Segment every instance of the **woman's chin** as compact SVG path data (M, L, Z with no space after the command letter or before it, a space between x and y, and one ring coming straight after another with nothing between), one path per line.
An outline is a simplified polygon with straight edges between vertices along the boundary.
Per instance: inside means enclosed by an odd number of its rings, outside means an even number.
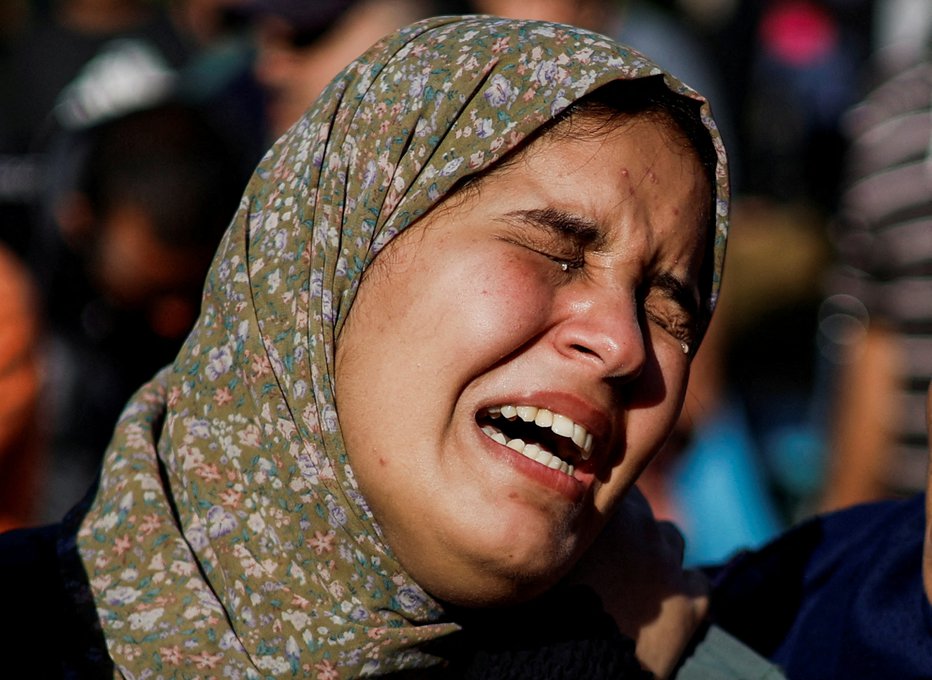
M468 591L458 588L444 589L441 594L430 593L437 599L445 604L464 609L493 609L518 605L532 600L556 585L559 579L550 574L544 577L505 579L498 581L491 579L480 589L472 589Z
M456 606L469 608L506 606L529 601L551 588L570 570L577 560L573 550L566 547L559 549L549 546L544 548L515 551L516 545L505 546L499 551L477 559L454 575L454 571L445 571L444 575L451 578L420 580L431 594L439 600Z

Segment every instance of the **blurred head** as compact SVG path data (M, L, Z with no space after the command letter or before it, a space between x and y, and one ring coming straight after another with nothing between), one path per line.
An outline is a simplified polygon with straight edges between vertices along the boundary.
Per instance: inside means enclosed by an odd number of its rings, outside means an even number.
M142 313L155 335L178 340L188 332L196 318L205 273L222 234L234 212L242 186L242 174L225 140L198 111L181 105L169 104L135 112L102 124L89 133L86 158L75 189L61 200L57 212L66 240L80 254L94 286L115 308Z
M257 47L255 74L267 97L267 116L272 136L276 138L296 121L338 72L383 35L418 18L420 14L417 0L329 0L325 2L305 2L301 0L246 0L245 9L253 18L257 34Z

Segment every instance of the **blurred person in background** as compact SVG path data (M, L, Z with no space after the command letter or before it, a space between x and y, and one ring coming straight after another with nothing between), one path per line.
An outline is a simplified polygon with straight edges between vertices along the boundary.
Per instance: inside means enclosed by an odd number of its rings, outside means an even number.
M29 272L12 251L0 243L0 531L33 524L38 508L37 499L45 458L38 425L42 377L41 364L40 327L36 294Z
M227 127L243 162L254 165L265 147L264 120L258 90L251 78L252 52L245 32L224 5L238 0L175 0L166 3L147 0L47 0L43 2L4 2L0 12L3 41L0 56L0 237L32 264L36 231L42 239L42 225L37 223L36 205L61 174L58 144L74 129L85 128L130 109L147 106L173 90L182 90L188 100L210 108L218 124Z
M180 67L190 57L191 49L160 4L141 0L51 0L44 9L36 4L24 31L14 43L9 54L7 92L12 95L0 104L0 118L4 132L3 150L19 152L37 148L58 127L55 112L62 93L79 75L87 63L110 54L114 60L123 55L132 55L137 61L127 63L139 68L169 70Z
M169 15L177 29L184 37L193 54L181 68L175 70L177 88L188 101L195 102L208 110L215 123L224 128L237 142L235 146L240 152L241 161L250 166L255 166L267 148L268 126L262 88L256 80L253 68L256 54L254 35L249 19L239 9L245 0L168 0Z
M889 50L879 53L876 64L885 71L880 83L847 117L851 146L847 161L847 184L831 234L839 257L829 280L829 296L823 306L822 345L834 371L832 449L823 505L833 509L864 501L910 494L924 487L927 473L925 418L925 391L932 374L932 133L932 56L927 12L922 50L898 49L895 54L914 54L914 63L905 69L901 58L891 63Z
M34 256L52 342L49 371L51 464L44 515L53 518L75 501L90 483L119 412L133 390L162 366L171 361L198 314L203 279L214 250L237 205L248 169L239 165L234 141L229 140L201 109L172 99L108 118L88 128L72 131L56 165L62 175L46 199L47 221Z
M664 4L682 7L692 25L701 34L727 86L723 91L725 102L734 115L743 161L740 191L783 203L806 202L823 212L835 210L844 141L839 125L844 111L862 97L864 90L864 65L871 52L874 0L664 0Z
M129 54L159 68L168 69L183 63L188 53L183 40L156 4L142 0L53 0L25 3L4 1L0 23L3 27L3 49L0 65L0 238L22 256L28 251L32 228L32 204L41 193L44 182L44 154L48 141L61 127L55 115L56 104L61 93L89 61L104 54Z
M380 38L395 29L432 13L428 2L420 0L324 0L313 2L302 0L242 0L239 10L252 21L256 32L255 76L265 92L267 120L271 137L276 139L298 119L331 79L347 64Z
M14 223L23 225L22 249L35 274L49 329L50 417L46 421L51 461L39 519L59 516L89 483L116 417L132 389L170 361L196 315L203 272L270 130L276 136L315 98L322 84L378 37L416 17L415 2L261 2L197 4L189 13L183 3L159 5L133 0L62 0L36 10L29 28L12 50L5 87L17 96L0 106L8 158L35 160L35 171L23 174L34 183L18 196L32 212ZM243 39L254 27L259 37L255 55ZM256 72L270 104L267 110L255 82Z
M175 4L137 0L56 0L30 5L19 34L11 38L2 71L0 111L0 201L4 230L0 238L11 244L31 269L38 290L34 307L49 340L42 348L46 376L42 433L48 449L47 464L37 492L37 521L59 516L89 485L120 408L140 381L171 360L197 313L202 278L212 253L264 144L264 113L251 73L252 55L242 21L218 6L214 30L197 31ZM17 475L4 472L2 482L14 483Z

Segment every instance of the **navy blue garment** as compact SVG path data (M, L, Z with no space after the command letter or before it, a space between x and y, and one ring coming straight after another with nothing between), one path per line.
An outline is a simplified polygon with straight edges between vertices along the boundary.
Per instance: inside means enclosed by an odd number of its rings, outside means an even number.
M86 574L77 551L75 536L94 489L70 512L62 522L42 527L11 530L0 534L0 634L0 677L42 680L111 680L114 671L99 624Z
M925 525L923 496L904 501L870 504L814 518L792 530L759 551L743 554L713 575L713 618L721 627L782 667L790 680L847 678L887 680L932 679L932 611L922 585L922 553Z

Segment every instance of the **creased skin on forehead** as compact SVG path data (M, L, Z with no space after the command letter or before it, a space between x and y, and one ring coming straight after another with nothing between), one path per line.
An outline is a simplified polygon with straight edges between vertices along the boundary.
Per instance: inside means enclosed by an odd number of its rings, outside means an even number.
M129 677L146 670L156 678L223 667L237 670L242 678L311 673L341 677L419 667L437 663L417 645L456 631L440 606L406 575L385 545L354 481L340 432L333 392L335 343L363 273L384 245L441 201L461 178L486 170L571 103L609 81L662 74L649 59L598 34L566 26L483 17L443 17L423 21L388 36L343 70L299 121L279 139L258 166L219 249L207 279L200 318L173 365L137 393L121 419L105 461L99 492L79 528L78 545L113 658ZM714 301L717 295L727 233L728 185L724 151L707 103L700 112L718 153ZM670 90L702 100L682 83L665 74Z

